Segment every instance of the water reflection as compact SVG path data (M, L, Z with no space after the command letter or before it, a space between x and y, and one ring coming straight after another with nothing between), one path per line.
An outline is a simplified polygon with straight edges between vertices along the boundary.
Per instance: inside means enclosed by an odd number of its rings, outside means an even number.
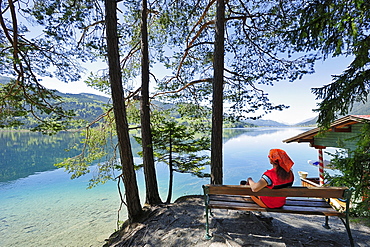
M81 138L80 133L63 132L53 136L48 136L32 132L6 131L0 131L0 182L15 180L19 178L26 177L37 172L41 172L55 169L54 164L60 162L65 158L77 155L80 151L69 148L80 142ZM234 167L242 167L248 160L253 163L256 157L265 157L269 149L275 147L288 148L297 146L292 144L283 144L281 140L291 137L308 129L286 128L245 128L241 129L224 129L223 135L224 149L224 160L226 170L230 163ZM137 158L137 152L141 149L138 143L132 138L131 138L133 154ZM308 149L305 144L300 144L298 148L303 148ZM252 165L251 171L255 171ZM229 171L225 170L227 175Z
M224 129L223 132L223 139L224 143L232 139L242 135L254 136L270 134L280 131L282 130L278 128L232 128L230 129Z
M0 182L9 181L28 176L37 172L47 171L55 169L54 164L62 161L64 158L73 156L77 154L78 150L73 150L70 152L66 152L73 144L78 143L80 136L76 133L67 133L63 132L53 136L48 136L37 133L25 131L0 131Z
M44 135L40 133L25 131L0 131L0 182L10 181L29 176L37 172L41 172L55 170L56 168L54 164L58 163L69 157L73 157L81 152L82 148L82 144L80 143L82 139L80 132L61 132L52 136ZM131 137L133 154L137 156L137 154L141 149L140 145ZM73 148L75 145L77 149ZM103 158L102 160L107 160Z

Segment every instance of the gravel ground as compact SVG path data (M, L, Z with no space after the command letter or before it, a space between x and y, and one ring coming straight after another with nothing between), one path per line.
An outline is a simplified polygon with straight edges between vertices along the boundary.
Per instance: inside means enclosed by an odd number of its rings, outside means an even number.
M126 247L133 246L141 247L174 246L195 246L204 247L229 246L236 247L259 246L291 246L308 247L331 246L335 247L350 246L348 236L343 223L338 217L329 217L330 230L322 227L324 216L311 216L271 213L260 213L229 210L212 210L214 215L210 219L210 231L213 237L209 240L205 239L205 228L204 205L203 196L187 196L178 199L174 204L156 206L148 209L146 217L141 222L130 225L112 235L105 246L122 246ZM355 246L370 246L370 228L357 223L350 223Z

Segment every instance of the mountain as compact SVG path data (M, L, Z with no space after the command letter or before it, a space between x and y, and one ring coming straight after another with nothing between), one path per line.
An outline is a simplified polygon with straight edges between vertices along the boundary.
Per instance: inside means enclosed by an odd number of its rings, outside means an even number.
M105 112L106 107L109 102L110 98L93 94L84 93L78 94L63 93L57 92L58 96L62 97L62 102L63 100L62 107L66 110L72 110L76 113L76 118L84 120L88 122L92 122Z
M318 117L316 117L306 120L303 121L293 125L294 126L306 126L304 127L312 126L316 126L316 124Z
M10 82L10 78L9 77L1 76L0 77L0 84L6 84Z
M73 128L80 128L85 126L86 122L91 123L95 120L106 111L107 104L109 103L110 98L102 96L91 94L84 93L80 94L66 94L58 92L57 91L56 95L62 97L62 103L54 102L59 104L65 110L73 110L75 114L75 119L84 120L85 123L73 126ZM37 127L38 123L34 117L30 113L28 117L16 117L24 124L19 128L24 129L31 129ZM9 78L5 77L0 77L0 85L5 84L9 82ZM37 112L36 110L36 115L41 118L48 118L48 114Z
M254 120L249 119L244 121L245 122L256 126L265 127L285 127L289 125L287 125L276 121L270 120L264 120L260 119Z
M74 98L78 99L80 101L90 102L91 101L98 102L102 102L106 104L109 103L111 103L109 97L103 96L87 93L74 94L66 93L66 94L58 92L58 95L62 96L60 97Z
M348 115L370 115L370 102L369 98L370 98L369 96L367 102L363 103L362 102L358 102L354 103L353 107Z

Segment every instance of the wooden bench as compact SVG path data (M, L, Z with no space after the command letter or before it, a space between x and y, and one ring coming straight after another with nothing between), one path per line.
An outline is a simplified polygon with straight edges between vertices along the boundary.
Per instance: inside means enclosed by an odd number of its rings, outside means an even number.
M328 224L328 216L339 216L346 228L351 246L355 246L353 240L349 224L349 204L351 195L351 191L345 187L304 187L296 186L280 189L272 189L264 188L257 192L253 192L249 185L203 185L205 202L206 220L206 238L211 238L209 231L209 213L212 214L211 209L226 209L263 212L285 213L311 215L321 215L325 216L325 224L322 225L328 229L330 228ZM277 196L288 197L286 203L283 207L275 209L267 208L263 208L254 203L249 196ZM346 200L346 208L344 212L339 212L330 205L330 198L340 198Z

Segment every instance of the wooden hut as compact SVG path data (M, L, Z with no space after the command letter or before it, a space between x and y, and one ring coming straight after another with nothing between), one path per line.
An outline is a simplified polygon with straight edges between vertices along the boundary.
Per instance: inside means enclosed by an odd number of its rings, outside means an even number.
M320 133L320 128L315 128L293 137L292 137L282 141L286 143L296 142L300 143L304 142L309 143L311 147L318 149L319 157L319 178L305 178L301 177L302 185L307 186L313 185L314 186L319 186L323 185L324 181L324 164L322 150L327 147L342 148L350 150L356 149L357 142L356 138L351 138L358 136L365 121L370 121L370 115L349 115L339 119L335 121L331 124L329 129L323 133Z

